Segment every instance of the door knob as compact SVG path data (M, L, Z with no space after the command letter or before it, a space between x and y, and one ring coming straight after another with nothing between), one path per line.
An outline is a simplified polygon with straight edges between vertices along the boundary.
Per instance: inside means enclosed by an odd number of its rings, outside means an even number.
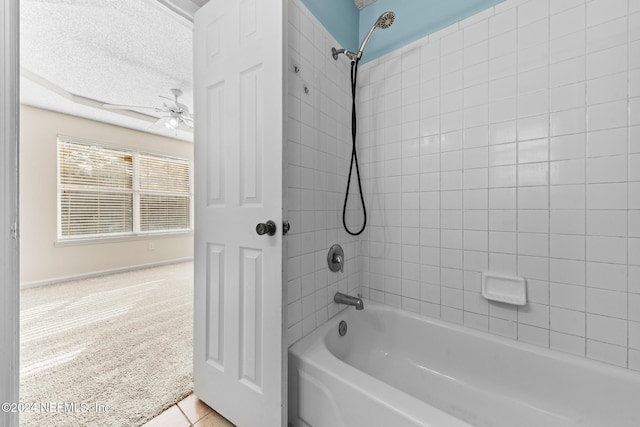
M256 229L256 231L258 235L262 235L266 234L270 236L273 236L276 232L276 225L274 221L270 220L269 220L265 223L261 223L257 224Z

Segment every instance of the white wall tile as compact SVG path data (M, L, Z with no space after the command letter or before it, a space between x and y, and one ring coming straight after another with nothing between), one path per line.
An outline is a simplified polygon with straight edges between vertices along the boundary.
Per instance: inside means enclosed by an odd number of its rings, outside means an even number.
M569 160L555 161L550 164L550 183L553 185L558 185L579 184L585 182L585 160L581 159L571 159Z
M615 345L626 346L627 342L627 321L620 319L593 314L587 314L587 322L586 326L587 334L587 338L598 341Z
M628 233L627 226L627 211L622 210L616 211L599 211L589 211L587 214L587 233L591 235L610 236L626 237Z
M523 50L541 43L548 42L549 36L549 23L547 19L542 19L523 26L520 26L518 30L518 49Z
M623 16L627 14L627 0L594 0L587 3L587 24L589 27Z
M518 144L518 162L521 163L543 162L548 160L548 139L543 139L527 141L523 141Z
M524 164L518 165L518 185L523 186L537 186L549 184L549 164L546 162L539 162L541 163Z
M523 324L548 329L549 327L549 306L534 303L530 303L525 306L518 308L518 321Z
M585 236L558 234L551 234L549 243L550 247L550 256L554 258L559 258L577 260L585 260Z
M575 32L585 28L585 17L586 9L584 3L555 14L551 15L550 20L550 34L552 40ZM555 2L552 2L552 7Z
M516 92L520 95L542 91L545 95L549 85L549 75L547 67L541 67L529 71L525 71L518 74L517 79L518 87Z
M639 370L640 274L640 84L640 6L626 0L570 0L543 2L536 0L507 0L488 11L419 41L379 61L363 64L360 93L361 153L368 200L377 205L370 214L371 231L359 240L370 259L354 277L375 299L413 311L526 342ZM294 121L308 121L290 129L294 148L301 139L309 149L291 153L295 168L290 171L304 183L289 190L294 207L320 206L341 189L305 194L317 176L314 168L326 168L332 158L323 158L312 126L312 103L296 104L302 95L292 87ZM479 273L485 269L527 278L530 304L521 310L488 303L479 294ZM329 240L303 235L329 223L300 211L302 233L293 239L290 271L299 274L291 285L295 301L297 277L301 284L314 268L300 262L305 250L320 259L320 247ZM301 318L305 331L324 321L322 306L311 319ZM326 172L336 187L345 173L334 167ZM329 111L334 110L341 92L334 83ZM348 140L348 117L337 124ZM346 165L349 153L347 143L338 157ZM314 56L320 74L326 73L326 64ZM335 214L333 234L338 236L340 218ZM340 209L340 200L335 200L335 213ZM299 336L293 325L290 336Z
M598 104L617 100L626 99L628 92L628 81L627 72L620 73L611 75L607 75L587 82L587 100L589 105Z
M640 322L640 295L636 294L629 294L628 299L629 297L629 320L632 320L636 322Z
M584 0L566 0L561 2L550 2L550 12L551 16L555 15L565 10L579 6L584 4Z
M629 347L635 349L640 349L640 323L636 322L629 322Z
M518 210L518 231L522 232L537 233L543 233L548 232L549 226L549 211L543 210Z
M628 362L628 368L636 371L640 371L640 351L629 349Z
M520 28L542 19L548 19L549 12L549 8L547 3L541 3L534 0L529 0L518 7L518 25Z
M584 286L585 280L585 262L580 260L562 259L551 258L549 261L549 279L553 282L576 285Z
M518 188L518 198L517 200L519 209L549 209L549 188L545 186L535 186L533 187L522 187Z
M627 349L624 347L597 341L587 340L587 357L607 363L623 367L627 367Z
M550 50L549 54L550 58L550 64L555 64L584 55L586 48L586 38L584 29L553 40L550 44ZM583 81L585 73L582 70L580 73ZM584 60L582 60L582 64L584 68Z
M587 123L589 131L595 131L607 129L623 127L627 126L627 115L628 107L626 99L624 100L611 102L590 106L587 112L589 118Z
M628 182L628 189L629 192L628 197L628 209L640 209L640 187L637 182Z
M587 264L587 286L596 288L612 290L622 292L627 291L627 273L628 269L626 265L589 262Z
M627 293L593 288L587 288L587 311L590 313L613 317L620 319L627 319Z
M587 236L586 243L587 241L587 260L591 261L622 264L625 264L627 260L627 238L611 237Z
M550 333L550 348L564 352L584 357L586 354L586 341L584 338L572 335L556 332L552 330Z
M586 291L583 286L555 283L550 283L550 304L555 307L565 308L567 309L584 312L586 308Z
M552 112L562 111L582 107L585 105L586 101L585 85L583 81L575 83L554 87L549 90L549 110Z
M527 255L543 257L549 256L549 238L548 234L538 233L518 233L518 255Z
M576 49L575 55L571 54L566 58L557 62L552 62L550 66L550 87L557 87L582 82L586 79L585 70L586 57L580 55L579 51ZM599 75L604 75L607 73L602 73Z
M490 58L495 58L502 57L515 52L517 49L517 44L516 31L515 30L511 31L505 32L496 35L489 40L489 54Z
M609 156L623 154L627 153L628 132L628 128L617 128L600 131L592 132L588 133L588 157Z
M518 326L518 340L524 342L531 344L537 345L543 347L549 347L549 331L548 329L531 326L525 324L519 323Z
M550 187L550 209L569 209L573 210L585 208L586 192L584 185L555 185Z
M550 213L550 227L549 231L554 234L581 235L585 234L586 227L585 212L584 210L552 210Z
M327 275L326 267L322 262L329 241L342 244L347 254L346 272L338 287L347 291L348 275L352 282L358 283L355 250L355 240L343 235L338 239L339 210L341 197L334 185L337 181L337 165L346 163L350 152L345 149L336 150L336 138L340 135L348 135L348 118L333 112L341 104L347 105L349 98L341 88L348 86L348 69L346 65L329 61L326 56L317 54L318 49L325 49L325 41L331 38L305 7L297 1L292 1L290 5L294 13L289 16L290 58L300 64L305 83L313 87L323 87L327 96L315 97L316 92L312 90L310 97L303 96L299 78L289 78L289 120L287 124L288 136L285 157L287 164L286 205L292 228L287 238L288 302L288 340L290 344L310 332L328 319L329 287L336 287L337 278ZM327 143L327 138L333 142L333 147Z
M590 209L602 209L606 210L615 209L627 209L627 191L628 185L625 183L614 183L610 184L595 184L587 186L587 207Z
M500 12L489 18L489 37L493 37L507 32L516 29L516 19L517 15L516 13L516 9L511 9L506 11Z
M627 47L626 45L622 45L592 53L587 56L587 71L586 75L587 79L592 79L604 76L608 74L612 74L625 71L628 64Z
M587 182L592 183L615 182L623 182L627 180L627 165L628 159L626 155L620 156L610 156L594 158L589 159L587 163Z
M574 134L572 135L568 135L551 138L549 145L549 160L562 160L579 159L585 156L586 145L585 142L586 134Z
M550 113L550 136L556 136L580 133L584 132L586 129L586 113L584 108L576 108L563 111L555 112Z
M587 29L587 51L591 52L600 50L627 43L627 16L622 17L591 27Z
M551 307L550 312L550 330L581 337L584 337L586 332L586 318L584 312L565 309L563 308Z

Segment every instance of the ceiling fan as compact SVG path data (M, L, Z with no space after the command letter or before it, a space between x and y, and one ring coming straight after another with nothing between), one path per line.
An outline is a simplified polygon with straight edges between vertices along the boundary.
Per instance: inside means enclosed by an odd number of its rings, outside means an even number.
M110 109L150 109L156 112L166 113L167 115L157 120L154 124L150 126L150 130L158 130L165 129L177 131L178 130L190 130L193 126L193 115L189 112L189 108L184 104L178 102L178 98L184 93L179 89L171 89L170 91L173 95L175 99L160 95L158 96L168 100L172 103L163 102L163 108L144 106L108 104L103 104L104 107Z

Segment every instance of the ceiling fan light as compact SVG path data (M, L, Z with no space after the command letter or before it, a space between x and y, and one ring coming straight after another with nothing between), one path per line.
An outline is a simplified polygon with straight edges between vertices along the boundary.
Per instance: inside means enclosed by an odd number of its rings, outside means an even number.
M165 127L168 129L175 129L178 127L179 123L178 119L174 118L176 117L171 117L169 120L164 123Z

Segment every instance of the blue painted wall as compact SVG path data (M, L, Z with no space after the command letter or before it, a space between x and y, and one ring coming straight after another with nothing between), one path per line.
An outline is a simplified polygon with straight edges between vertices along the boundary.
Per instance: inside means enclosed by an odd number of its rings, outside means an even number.
M360 12L359 29L359 39L363 39L381 14L388 10L396 12L396 19L392 27L385 30L378 29L367 45L361 62L366 62L385 54L479 12L503 1L503 0L378 0Z
M356 8L352 0L301 0L305 5L343 47L356 52L361 42L381 14L388 10L395 11L396 20L393 26L385 30L378 29L367 45L361 62L367 62L441 29L490 7L505 0L378 0L361 11Z
M358 49L359 12L352 0L302 0L303 3L343 47L349 50L353 50Z

